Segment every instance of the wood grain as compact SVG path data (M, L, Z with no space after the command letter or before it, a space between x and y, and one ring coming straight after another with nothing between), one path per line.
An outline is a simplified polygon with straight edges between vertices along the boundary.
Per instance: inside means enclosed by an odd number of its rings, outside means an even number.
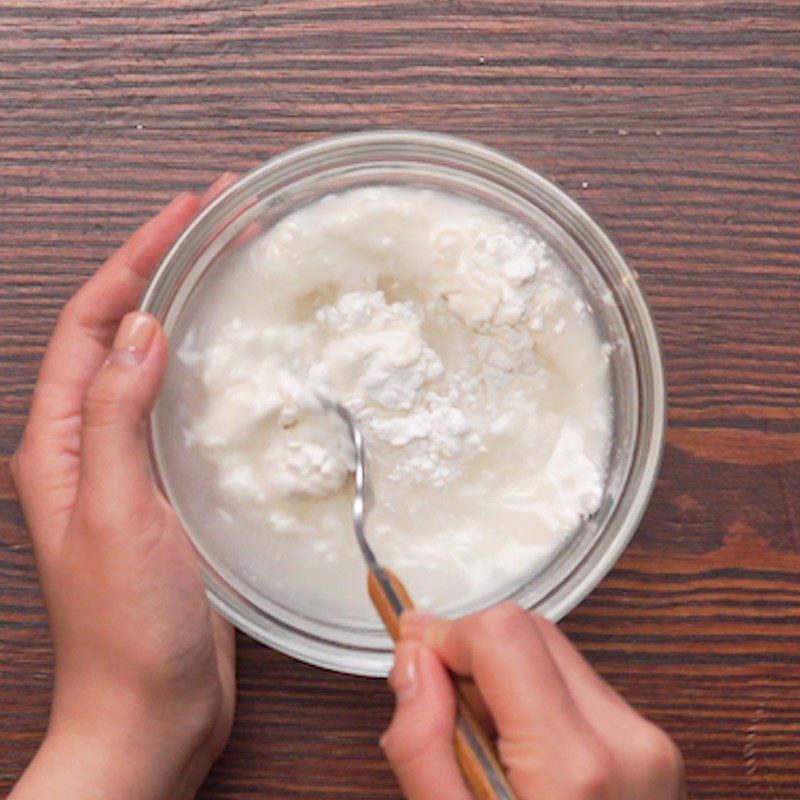
M374 127L417 127L452 132L499 147L559 182L602 222L639 272L662 334L669 382L670 432L658 489L635 540L610 576L563 624L594 665L636 706L670 731L684 750L692 798L796 798L800 781L800 243L800 8L798 2L555 0L551 2L304 0L265 3L241 0L5 1L0 5L0 637L0 789L7 790L32 754L44 728L52 677L51 650L30 549L5 467L22 429L36 369L60 305L125 235L179 189L203 187L224 169L244 170L288 147L331 133ZM382 683L329 674L291 661L239 637L240 703L232 742L201 793L204 798L399 798L398 791L376 745L392 706Z

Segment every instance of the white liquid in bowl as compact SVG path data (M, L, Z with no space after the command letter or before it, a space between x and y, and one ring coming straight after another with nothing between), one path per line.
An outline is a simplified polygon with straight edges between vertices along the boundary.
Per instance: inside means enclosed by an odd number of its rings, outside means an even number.
M169 494L205 551L258 593L299 613L366 624L375 619L365 589L364 567L351 530L348 442L340 429L309 401L308 385L335 395L352 411L365 435L375 499L368 518L367 533L379 558L402 577L417 605L441 611L480 599L522 579L549 557L601 502L611 430L611 394L607 352L577 281L538 237L512 219L474 201L421 188L382 185L327 196L296 211L240 249L234 259L216 264L189 302L172 338L173 355L154 425L157 447Z

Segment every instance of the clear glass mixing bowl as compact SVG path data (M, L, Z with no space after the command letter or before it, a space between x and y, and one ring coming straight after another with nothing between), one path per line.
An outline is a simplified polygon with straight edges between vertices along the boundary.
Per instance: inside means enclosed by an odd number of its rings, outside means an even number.
M250 172L209 206L186 229L162 263L149 286L141 307L161 320L168 335L175 329L188 300L200 281L252 231L266 229L293 210L325 194L367 184L413 184L468 196L513 216L543 237L580 280L602 336L614 346L610 355L614 408L612 445L603 500L599 511L584 522L544 566L526 578L508 597L556 621L581 601L612 567L633 534L652 492L661 456L665 422L664 376L658 340L649 308L631 269L608 237L580 206L544 177L496 151L458 138L421 132L378 131L334 137L286 152ZM192 497L178 495L162 455L178 433L150 425L151 466L156 479L180 515L198 554L212 605L242 631L268 645L310 663L354 674L385 675L391 664L391 642L380 625L355 626L301 613L258 592L229 563L204 530L203 520L192 514ZM503 598L498 595L483 598L480 607ZM476 609L475 605L458 609L461 614Z

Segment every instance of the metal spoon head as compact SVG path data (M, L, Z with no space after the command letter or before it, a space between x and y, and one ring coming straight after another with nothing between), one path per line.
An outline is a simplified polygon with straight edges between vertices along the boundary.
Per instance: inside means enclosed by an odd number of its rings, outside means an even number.
M365 530L366 509L370 486L367 479L366 458L363 436L352 415L341 403L318 393L322 407L337 414L344 422L353 443L355 456L353 514L354 528L358 544L369 571L373 573L394 613L399 617L405 607L403 600L398 594L386 573L379 563L366 539Z
M376 558L366 539L365 533L366 507L369 489L366 467L366 457L363 436L352 415L342 404L320 394L319 396L323 407L334 412L342 419L346 426L354 447L355 461L354 480L353 515L354 527L357 541L369 569L374 570L380 569Z

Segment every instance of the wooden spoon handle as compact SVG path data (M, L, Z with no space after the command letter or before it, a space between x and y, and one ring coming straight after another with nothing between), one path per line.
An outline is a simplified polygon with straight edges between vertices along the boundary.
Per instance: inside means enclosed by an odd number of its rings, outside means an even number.
M472 699L479 695L474 689L474 683L468 679L450 674L456 693L458 713L454 734L454 745L456 756L466 782L476 800L518 800L511 788L501 766L490 733L478 722L483 711ZM395 641L400 637L400 616L395 611L392 604L374 573L370 570L368 578L368 589L370 597L386 628ZM383 569L404 610L414 609L413 604L402 582L389 569Z
M456 684L456 695L458 712L454 734L454 746L458 763L470 791L477 800L518 800L516 794L511 787L500 763L495 745L478 720L467 698Z
M368 589L369 595L385 626L394 641L398 641L400 634L400 615L396 613L390 600L385 593L384 589L374 572L370 570L368 576ZM401 602L403 611L413 609L414 605L401 581L389 570L384 568L383 571Z

